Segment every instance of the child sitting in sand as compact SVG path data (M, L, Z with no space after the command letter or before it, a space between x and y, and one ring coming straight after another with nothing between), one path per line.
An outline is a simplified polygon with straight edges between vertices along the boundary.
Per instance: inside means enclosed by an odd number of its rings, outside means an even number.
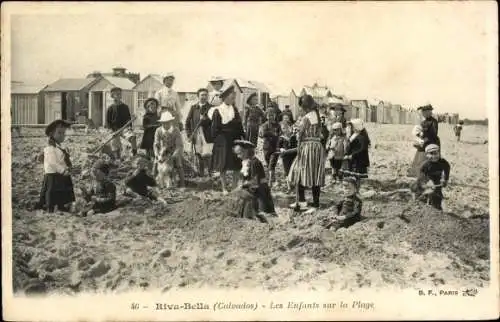
M243 190L252 195L252 203L254 211L262 217L265 214L276 215L273 200L269 186L267 182L264 168L260 160L255 155L255 147L251 142L243 140L236 140L233 151L242 161L242 168L240 172L241 182L238 194Z
M156 187L156 182L154 178L148 174L147 170L148 166L148 160L142 156L138 156L134 163L135 170L128 175L125 180L126 192L127 194L138 195L149 199L155 201L159 201L162 203L166 203L164 199L160 198L158 192L153 189Z
M326 228L332 229L336 230L340 228L346 228L352 225L361 220L362 203L361 199L357 196L358 190L358 180L354 177L345 177L343 180L343 187L344 197L342 201L336 205L336 213L332 221L326 225Z
M419 177L416 182L412 185L411 190L419 199L423 195L428 195L428 203L438 210L442 210L442 199L443 201L442 187L446 187L449 178L450 170L450 165L440 154L440 149L438 145L434 144L430 144L425 148L425 152L427 160L421 165Z
M89 204L80 213L81 216L88 216L99 213L106 213L116 209L116 186L108 179L109 171L109 166L104 160L98 160L94 165L92 171L93 181L90 187L83 187L81 188L84 200Z
M332 177L334 184L338 180L342 180L342 172L340 171L344 163L344 156L346 144L346 139L343 133L342 124L339 122L337 122L332 125L332 134L327 144L327 150L328 154L327 159L329 160L332 170Z

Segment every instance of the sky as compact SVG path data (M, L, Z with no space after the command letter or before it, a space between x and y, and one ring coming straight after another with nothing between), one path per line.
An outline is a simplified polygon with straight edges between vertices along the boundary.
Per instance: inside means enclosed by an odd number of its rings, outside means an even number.
M493 2L425 3L341 2L327 3L207 3L152 3L123 5L119 7L88 5L65 7L65 13L61 14L61 5L11 17L11 79L31 84L48 84L60 78L81 78L93 71L110 72L112 67L122 66L133 72L140 72L142 78L151 73L164 74L172 71L176 76L176 86L194 88L205 86L212 76L236 77L264 82L272 89L272 95L285 94L316 82L330 87L335 94L345 95L351 99L384 100L411 108L430 102L440 112L456 112L465 118L487 118L487 101L495 87L488 75L497 70L496 9Z

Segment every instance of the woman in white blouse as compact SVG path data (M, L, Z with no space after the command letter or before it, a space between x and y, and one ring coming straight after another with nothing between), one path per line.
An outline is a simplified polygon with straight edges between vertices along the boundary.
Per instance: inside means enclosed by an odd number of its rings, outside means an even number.
M70 123L60 119L52 122L46 127L45 134L49 137L48 146L44 148L44 178L40 196L40 200L36 208L39 209L45 209L49 212L54 212L55 206L61 211L69 211L68 205L75 201L73 185L70 174L71 164L69 153L61 147L61 143L64 141L66 129L70 127Z

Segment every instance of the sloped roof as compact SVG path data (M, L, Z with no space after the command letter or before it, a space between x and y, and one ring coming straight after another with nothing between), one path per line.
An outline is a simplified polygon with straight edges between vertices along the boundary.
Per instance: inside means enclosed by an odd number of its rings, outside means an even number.
M368 102L367 100L351 100L350 103L351 105L356 106L362 107L361 106L365 107L369 107Z
M144 83L144 81L150 78L151 78L163 85L163 80L161 76L162 75L154 74L149 74L141 80L136 84L135 84L134 88L135 88L139 86Z
M58 80L55 82L47 86L44 91L62 92L67 91L77 91L81 90L95 82L97 78L87 78L71 79L67 79L63 78Z
M135 86L137 84L135 84L130 80L127 78L117 77L107 76L103 76L103 78L110 82L113 85L122 89L123 90L132 90Z
M244 79L240 78L236 78L236 79L238 83L241 88L250 88L255 89L261 92L268 93L270 92L268 87L264 84L260 82L249 80Z
M12 84L11 89L11 94L36 94L43 90L44 88L45 87L41 85L39 86L26 85Z
M223 84L221 90L222 90L231 85L229 84L235 83L238 88L239 91L242 92L241 86L237 80L238 79L221 79L222 82L223 80ZM211 82L214 80L210 80L207 87L205 88L209 88L210 91L213 88L211 84Z

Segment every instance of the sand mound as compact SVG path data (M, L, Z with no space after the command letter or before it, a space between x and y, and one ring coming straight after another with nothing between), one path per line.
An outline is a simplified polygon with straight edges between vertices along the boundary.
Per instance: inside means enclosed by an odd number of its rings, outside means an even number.
M120 209L107 214L83 218L67 214L47 214L30 210L32 202L37 200L42 177L41 164L29 161L43 146L45 139L21 139L14 145L13 184L13 256L14 290L31 294L51 292L72 293L86 291L124 291L132 288L165 290L205 286L224 288L253 287L275 290L296 286L311 289L347 289L390 286L413 287L420 283L433 285L483 286L489 282L489 219L487 199L483 190L458 186L466 180L458 176L469 172L457 170L453 185L445 191L448 213L441 213L425 205L411 203L407 195L399 193L385 198L373 193L363 204L363 220L350 227L333 231L325 230L321 223L332 216L332 204L340 198L339 186L325 187L321 198L322 210L312 214L295 213L287 207L294 197L278 191L274 194L278 217L269 219L268 224L233 216L235 205L222 196L219 184L212 179L191 178L187 190L174 189L162 193L169 203L163 206L144 200L119 197ZM364 191L388 191L407 187L410 181L403 178L394 179L390 167L404 168L403 160L384 161L394 157L394 142L387 144L379 140L370 179L363 183ZM83 137L73 137L72 155L75 165L75 186L89 179L87 170L92 161L84 151L88 144ZM122 179L131 169L130 161L112 169L111 178L121 189ZM479 186L484 179L486 163L468 160L460 162L476 163L475 176L468 184ZM278 168L278 189L284 186L283 178Z

